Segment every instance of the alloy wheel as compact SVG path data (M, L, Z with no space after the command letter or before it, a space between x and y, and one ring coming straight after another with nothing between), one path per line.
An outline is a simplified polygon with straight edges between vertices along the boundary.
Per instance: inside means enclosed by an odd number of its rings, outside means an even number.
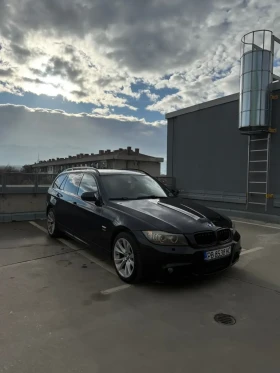
M121 276L125 278L129 278L133 273L135 267L135 263L133 250L131 245L127 239L123 238L119 238L116 242L114 246L114 250L113 253L115 266L118 272Z
M48 213L47 220L47 228L50 235L53 235L55 230L55 218L54 213L51 209Z

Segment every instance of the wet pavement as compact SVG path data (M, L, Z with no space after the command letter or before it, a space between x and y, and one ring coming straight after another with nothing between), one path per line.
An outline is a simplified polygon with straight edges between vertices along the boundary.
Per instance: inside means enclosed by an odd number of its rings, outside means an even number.
M40 227L45 227L45 221L39 221L37 227L27 222L0 224L0 372L40 373L45 372L59 373L132 372L190 372L194 373L247 372L279 372L280 330L280 226L247 221L235 223L242 236L244 252L236 266L218 275L209 277L203 281L191 280L174 283L152 283L135 286L125 286L114 273L106 255L99 251L87 248L69 239L51 240ZM226 313L236 317L236 324L231 326L218 324L213 320L216 313Z

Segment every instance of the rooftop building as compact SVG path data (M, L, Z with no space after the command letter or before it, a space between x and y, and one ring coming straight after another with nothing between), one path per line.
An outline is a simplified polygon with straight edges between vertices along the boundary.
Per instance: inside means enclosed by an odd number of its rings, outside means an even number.
M59 158L40 161L32 165L35 172L42 173L58 173L70 167L78 167L89 166L101 169L138 169L147 172L153 176L160 176L160 166L164 159L143 154L141 154L139 148L135 148L133 151L129 145L126 149L120 148L117 150L101 150L96 154L92 153L88 154L81 153L74 156L69 156L66 158Z

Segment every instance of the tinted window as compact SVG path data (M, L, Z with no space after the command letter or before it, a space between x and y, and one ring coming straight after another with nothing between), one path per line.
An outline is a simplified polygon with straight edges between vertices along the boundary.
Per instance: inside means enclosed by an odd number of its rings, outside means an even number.
M69 192L67 193L77 194L80 183L82 176L82 174L74 173L73 174L69 174L68 177L67 181L64 188L64 191Z
M65 173L64 175L59 175L54 182L53 187L54 188L59 189L61 185L66 177Z
M93 176L88 174L84 174L79 188L78 195L80 196L85 192L97 192L97 185L95 180Z
M104 175L101 177L105 189L107 193L109 198L115 199L120 198L125 198L132 199L143 198L151 196L161 197L167 197L169 193L158 184L154 179L149 176L145 175L121 174L114 175Z
M69 176L66 176L62 183L60 187L61 190L63 190L67 181L68 177Z

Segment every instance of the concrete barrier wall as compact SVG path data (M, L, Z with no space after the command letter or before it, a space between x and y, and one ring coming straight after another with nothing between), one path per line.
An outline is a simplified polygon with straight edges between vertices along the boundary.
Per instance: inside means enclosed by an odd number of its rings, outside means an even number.
M45 217L46 201L46 194L6 194L0 196L0 222L5 222L26 220L30 220L37 219Z

